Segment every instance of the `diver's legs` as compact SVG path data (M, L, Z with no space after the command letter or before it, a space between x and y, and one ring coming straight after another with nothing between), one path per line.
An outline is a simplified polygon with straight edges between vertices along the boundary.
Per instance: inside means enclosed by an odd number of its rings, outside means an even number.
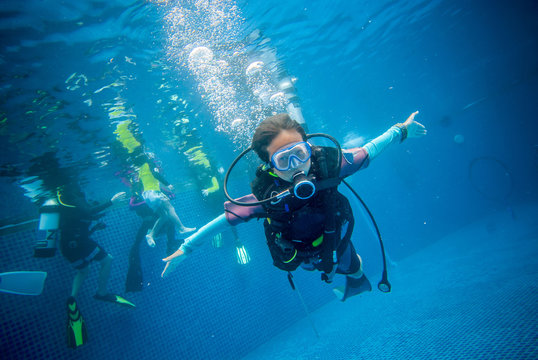
M194 231L197 228L189 228L185 227L179 218L174 208L170 202L169 201L165 201L164 200L162 209L165 213L168 219L172 221L178 228L179 233L185 233Z
M75 298L88 274L89 270L88 266L85 267L85 268L77 270L77 272L74 278L72 286L72 289L71 296Z
M155 245L154 235L159 232L163 224L166 220L162 217L164 217L160 210L159 212L159 217L151 229L147 234L146 236L146 240L148 244L150 247L154 247Z
M97 295L104 296L108 294L107 283L109 278L111 267L111 265L113 258L110 254L106 254L108 255L100 261L101 265L101 266L99 274L98 285Z
M363 272L362 259L357 253L356 255L360 264L359 269L355 272L350 274L346 274L346 283L344 287L340 286L333 289L333 291L336 296L340 301L344 301L348 298L359 294L366 291L371 291L372 287L369 281Z

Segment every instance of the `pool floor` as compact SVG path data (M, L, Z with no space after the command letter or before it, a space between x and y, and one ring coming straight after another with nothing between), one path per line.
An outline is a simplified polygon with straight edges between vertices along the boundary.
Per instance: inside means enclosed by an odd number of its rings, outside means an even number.
M314 326L306 317L242 359L496 359L538 359L538 332L537 328L538 296L538 206L533 204L495 213L446 237L411 257L405 259L391 269L392 293L386 294L376 291L358 296L343 303L336 300L309 314ZM372 277L372 285L379 280Z

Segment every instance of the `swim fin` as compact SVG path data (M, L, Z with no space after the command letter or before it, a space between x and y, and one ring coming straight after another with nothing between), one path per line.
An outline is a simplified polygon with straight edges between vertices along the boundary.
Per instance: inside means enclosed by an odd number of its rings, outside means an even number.
M86 343L87 341L87 332L85 324L74 297L70 296L67 301L67 311L68 315L67 322L67 346L71 348L75 348Z
M125 284L125 292L137 292L142 291L143 287L142 269L140 262L133 261L133 262L130 261Z
M99 295L98 294L94 295L94 299L109 302L116 303L120 305L125 306L130 308L135 306L134 304L122 297L118 295L109 293L103 296Z
M47 273L40 271L18 271L16 272L12 272L0 273L0 292L22 295L39 295L42 293Z
M143 287L143 279L141 262L140 253L140 240L137 235L136 241L133 244L130 251L129 258L129 262L125 285L125 292L133 292L142 291Z
M365 274L363 276L357 279L357 278L346 276L346 283L345 287L338 287L333 289L333 291L338 298L343 302L348 298L359 294L363 292L370 291L373 289Z

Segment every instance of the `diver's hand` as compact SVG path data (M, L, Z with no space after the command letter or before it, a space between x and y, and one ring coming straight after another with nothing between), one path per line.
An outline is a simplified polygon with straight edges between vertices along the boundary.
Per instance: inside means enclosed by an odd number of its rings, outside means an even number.
M118 192L120 193L116 193L110 200L111 201L113 205L120 204L127 201L127 197L125 192Z
M162 260L167 263L166 264L161 276L163 278L167 276L171 273L173 272L177 265L183 261L188 256L180 249L179 248L176 252L169 256L163 259Z
M171 184L167 186L168 190L171 192L175 191L174 190L174 186Z
M425 127L421 124L415 121L414 122L414 118L419 112L420 111L415 111L417 112L412 113L403 124L406 127L407 131L407 137L410 138L416 138L424 136L428 133Z

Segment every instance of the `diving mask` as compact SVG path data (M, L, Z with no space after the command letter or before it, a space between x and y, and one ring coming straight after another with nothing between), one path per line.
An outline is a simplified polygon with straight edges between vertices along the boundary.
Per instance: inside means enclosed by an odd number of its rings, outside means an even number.
M290 169L295 168L305 163L310 159L312 151L310 146L307 142L303 141L292 144L288 147L279 150L274 153L271 158L271 162L275 169L282 171L286 171Z

